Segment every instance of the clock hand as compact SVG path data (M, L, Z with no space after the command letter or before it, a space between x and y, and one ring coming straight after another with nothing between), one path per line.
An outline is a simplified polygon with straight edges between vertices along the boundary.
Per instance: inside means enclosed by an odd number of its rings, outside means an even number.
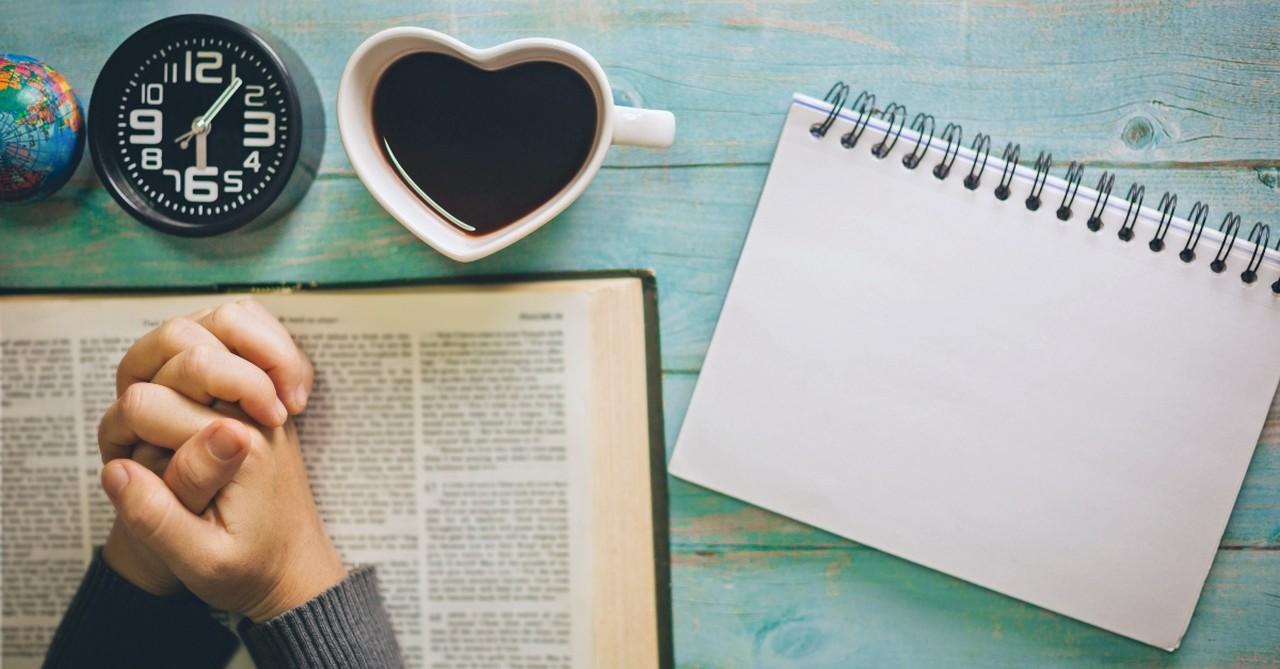
M205 133L213 120L243 83L239 77L235 77L223 91L204 114L193 121L191 130L176 138L174 142L181 142L183 150L187 147L189 140L193 135Z
M243 82L239 77L235 77L224 91L219 96L201 118L196 122L201 126L205 126L212 122L216 116L239 88Z
M196 134L194 138L196 143L195 154L195 166L198 170L202 170L207 167L207 144L208 132L201 132ZM211 130L211 125L205 127Z

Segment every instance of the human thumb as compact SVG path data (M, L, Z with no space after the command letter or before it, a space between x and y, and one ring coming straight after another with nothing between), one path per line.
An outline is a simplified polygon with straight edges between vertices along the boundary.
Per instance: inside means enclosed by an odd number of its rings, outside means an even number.
M248 428L238 421L230 418L224 418L213 422L179 447L161 476L162 480L185 509L197 514L202 513L214 497L236 475L248 454L250 439Z
M181 504L166 484L154 473L141 464L128 459L116 459L107 463L102 470L101 482L125 527L140 543L154 551L168 564L200 543L210 528Z

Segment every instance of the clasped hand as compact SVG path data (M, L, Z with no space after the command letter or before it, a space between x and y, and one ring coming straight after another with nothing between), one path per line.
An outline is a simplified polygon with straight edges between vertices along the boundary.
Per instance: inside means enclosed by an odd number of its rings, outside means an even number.
M170 321L140 338L125 355L117 370L117 399L108 409L99 426L99 444L103 460L102 483L118 514L102 552L105 562L126 580L154 595L174 594L184 587L214 608L240 613L260 624L314 597L345 578L346 571L321 522L309 487L292 416L303 411L312 385L313 367L280 323L256 301L241 300Z

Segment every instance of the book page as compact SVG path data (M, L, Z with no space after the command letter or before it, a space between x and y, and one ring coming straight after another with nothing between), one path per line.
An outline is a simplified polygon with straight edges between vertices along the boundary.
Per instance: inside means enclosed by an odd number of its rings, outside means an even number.
M316 387L298 428L318 507L347 564L373 564L409 666L445 669L466 666L590 666L591 648L590 436L587 302L583 295L545 293L514 295L475 287L464 294L264 294L255 296L282 320L316 365ZM169 318L238 297L207 295L113 299L12 299L0 304L0 361L4 366L3 425L3 660L6 667L39 666L53 632L78 584L95 545L102 544L114 513L98 483L97 422L114 397L114 365L137 337Z
M115 366L135 337L130 326L89 330L43 319L44 314L20 310L21 324L5 323L8 304L0 305L0 471L3 505L0 515L0 576L3 603L2 664L7 668L40 667L51 637L82 578L94 546L103 544L115 513L97 481L102 464L97 449L97 422L115 397ZM146 331L139 320L132 327Z

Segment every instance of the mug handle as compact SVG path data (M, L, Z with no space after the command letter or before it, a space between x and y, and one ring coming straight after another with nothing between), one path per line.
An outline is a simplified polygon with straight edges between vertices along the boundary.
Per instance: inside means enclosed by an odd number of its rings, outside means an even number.
M669 111L642 109L615 105L612 144L628 145L652 148L668 148L673 144L675 137L675 116Z

